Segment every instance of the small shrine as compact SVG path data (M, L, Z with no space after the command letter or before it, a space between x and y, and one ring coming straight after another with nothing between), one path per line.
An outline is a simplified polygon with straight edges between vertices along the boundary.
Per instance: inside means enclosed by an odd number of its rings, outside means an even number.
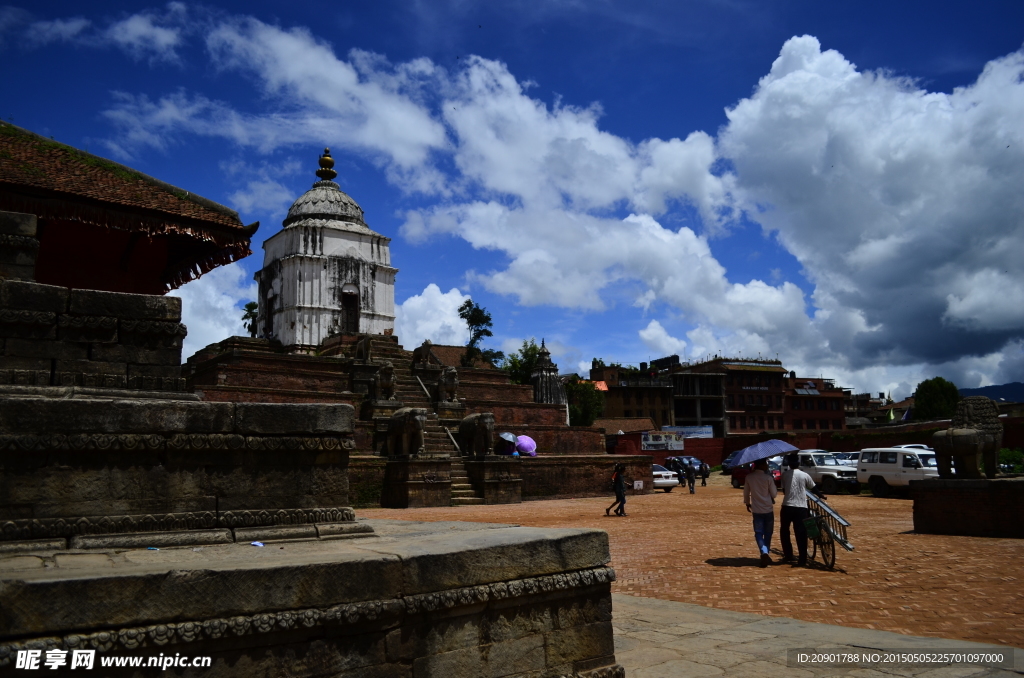
M254 275L259 287L259 313L256 323L256 336L279 341L289 353L313 353L327 337L342 334L384 334L393 331L395 318L394 291L396 269L391 266L389 245L390 239L370 229L365 222L362 208L332 180L337 176L329 149L319 158L318 181L291 205L281 230L264 242L264 267Z

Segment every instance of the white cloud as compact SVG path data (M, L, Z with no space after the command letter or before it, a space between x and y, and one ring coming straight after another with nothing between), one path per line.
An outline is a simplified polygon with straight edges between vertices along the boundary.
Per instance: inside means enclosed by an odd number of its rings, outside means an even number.
M181 46L184 32L183 24L187 21L185 4L173 2L167 5L167 10L163 15L153 11L146 11L135 14L113 23L105 30L102 36L104 40L118 47L137 59L148 59L152 61L178 62L179 58L177 48Z
M769 209L750 212L797 257L816 288L814 328L829 351L818 356L806 342L795 346L799 359L838 368L865 369L874 364L949 366L964 356L988 356L1024 333L1024 315L1017 300L1024 298L1024 264L1015 253L1024 249L1024 129L1024 53L1018 52L989 63L975 83L948 94L927 92L910 81L883 73L861 72L836 51L822 50L816 38L805 36L789 40L753 95L726 112L730 121L719 136L720 152L735 165L735 192L749 205L770 205Z
M222 167L229 175L253 177L246 180L245 188L236 191L229 195L229 201L234 208L241 213L250 213L256 211L265 212L275 219L283 218L291 204L296 198L293 191L280 182L279 178L296 174L302 169L298 160L272 165L264 164L258 167L253 167L243 162L222 163Z
M639 337L647 348L660 357L672 355L686 356L686 341L672 337L657 320L651 320L648 326L638 332Z
M466 323L458 316L458 308L470 297L461 293L457 288L453 288L446 293L442 293L436 284L431 283L418 295L413 295L400 304L396 305L395 333L403 346L410 350L427 339L436 344L451 345L464 345L470 339Z
M77 18L37 21L30 24L25 35L30 41L43 45L55 42L68 42L76 39L91 25L90 21L81 17Z
M243 304L257 299L257 286L242 266L236 264L217 268L173 291L168 295L182 297L183 317L182 322L189 328L182 352L183 361L200 349L233 336L250 336L242 325Z

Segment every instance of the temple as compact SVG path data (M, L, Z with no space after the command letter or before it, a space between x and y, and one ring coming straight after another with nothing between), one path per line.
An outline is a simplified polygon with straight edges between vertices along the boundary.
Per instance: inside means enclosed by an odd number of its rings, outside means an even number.
M276 339L290 352L314 352L327 337L343 333L385 334L394 329L394 286L397 270L390 265L389 239L366 226L360 206L333 181L337 174L328 148L319 159L318 181L291 206L281 230L264 242L264 267L254 276L259 286L259 313L255 327L256 335Z

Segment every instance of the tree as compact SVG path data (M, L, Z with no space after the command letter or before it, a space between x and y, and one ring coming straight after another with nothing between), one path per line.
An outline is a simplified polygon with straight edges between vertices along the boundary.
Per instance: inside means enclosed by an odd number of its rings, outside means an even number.
M955 413L956 406L960 399L959 391L953 383L940 377L936 377L922 382L918 385L914 395L914 403L912 416L914 420L931 420L952 418Z
M256 337L256 321L258 314L258 302L252 301L245 304L242 318L243 326L249 332L252 337Z
M573 375L565 385L566 394L569 406L569 417L571 426L590 426L604 412L604 396L602 392L597 390L592 382L580 380L578 376Z
M510 383L515 384L523 384L528 385L532 383L531 376L536 366L539 355L539 347L535 342L535 338L524 340L521 348L517 351L506 356L500 367L509 373Z
M461 362L463 367L471 367L479 359L491 363L504 358L503 352L490 349L480 349L478 345L482 338L494 336L489 328L493 325L490 313L468 298L458 309L459 315L467 324L470 334L470 338Z

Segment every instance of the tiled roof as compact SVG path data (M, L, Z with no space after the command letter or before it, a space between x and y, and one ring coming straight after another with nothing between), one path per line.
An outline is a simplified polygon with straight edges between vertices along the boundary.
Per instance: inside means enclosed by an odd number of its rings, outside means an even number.
M178 252L176 261L159 273L167 288L174 288L214 268L248 256L251 237L258 227L258 222L245 227L235 211L122 165L40 136L0 120L0 210L35 214L42 219L86 224L155 236L183 236L190 249Z
M592 427L605 429L607 434L615 434L620 430L626 433L657 430L657 427L652 419L648 417L642 417L638 418L607 418L597 419L593 422Z
M72 196L90 198L100 202L161 212L176 217L204 222L230 230L242 231L244 227L237 213L228 208L114 162L40 136L0 120L0 182L14 186L58 192Z

